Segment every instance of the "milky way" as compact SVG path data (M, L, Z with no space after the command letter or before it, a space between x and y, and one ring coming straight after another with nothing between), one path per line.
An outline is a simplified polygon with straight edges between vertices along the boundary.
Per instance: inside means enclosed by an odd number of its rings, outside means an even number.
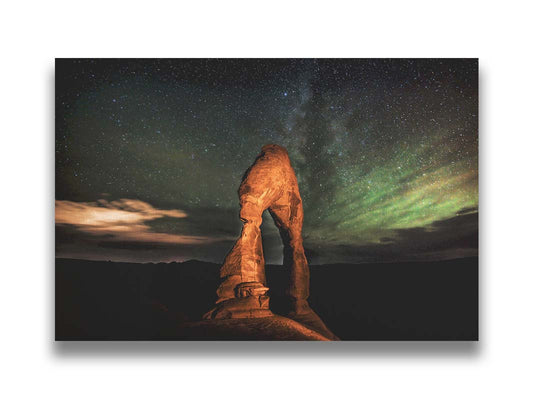
M304 243L309 260L314 263L441 259L477 255L478 160L478 63L473 59L390 60L57 60L56 68L56 200L80 203L87 209L125 203L121 198L143 202L159 210L180 210L187 218L173 218L160 211L161 217L147 220L141 241L100 236L73 223L57 223L57 256L142 261L164 261L194 258L220 262L240 230L237 190L241 177L265 143L276 143L287 147L300 185L304 208ZM266 261L280 262L280 242L269 216L265 213L264 234ZM160 243L157 234L207 238L199 243Z

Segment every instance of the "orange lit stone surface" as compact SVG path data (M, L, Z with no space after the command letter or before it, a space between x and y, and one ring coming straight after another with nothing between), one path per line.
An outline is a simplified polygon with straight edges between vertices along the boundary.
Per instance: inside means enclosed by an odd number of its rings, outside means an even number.
M317 330L285 317L274 315L274 316L261 318L204 320L204 321L186 323L179 327L177 334L183 340L263 340L270 341L274 340L293 341L325 341L336 340L336 337L329 337L316 331Z
M284 247L284 266L289 269L289 283L287 293L290 300L290 318L330 338L336 339L316 314L312 311L307 302L309 294L309 267L304 251L302 238L303 208L296 177L286 149L278 145L271 144L263 147L252 166L246 171L238 191L240 203L240 218L243 223L241 234L232 249L227 255L221 268L221 283L217 291L218 298L215 308L205 314L204 319L221 319L256 318L273 316L270 310L266 284L265 267L260 227L264 210L268 210L280 232Z
M246 171L238 192L241 207L240 218L243 223L241 235L225 259L221 271L222 282L217 291L218 299L216 308L206 315L206 318L231 318L265 316L270 313L266 285L265 268L260 227L263 211L268 209L280 231L284 246L284 265L290 269L290 282L288 292L295 306L306 302L309 292L309 270L302 243L303 208L295 174L292 168L287 151L279 145L265 145L252 166Z

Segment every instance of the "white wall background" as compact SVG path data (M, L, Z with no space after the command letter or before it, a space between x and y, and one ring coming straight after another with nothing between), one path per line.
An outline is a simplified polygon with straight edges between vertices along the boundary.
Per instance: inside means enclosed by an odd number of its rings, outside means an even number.
M0 26L2 57L0 64L1 133L1 208L2 212L0 298L0 397L6 399L70 399L253 398L466 399L532 399L533 324L532 320L531 201L533 86L531 7L526 1L388 1L343 2L339 1L204 1L200 2L95 0L88 2L60 1L5 2L1 8ZM243 343L54 343L53 338L53 203L54 167L53 163L54 57L207 57L244 57L480 57L480 152L481 320L480 343L464 343Z

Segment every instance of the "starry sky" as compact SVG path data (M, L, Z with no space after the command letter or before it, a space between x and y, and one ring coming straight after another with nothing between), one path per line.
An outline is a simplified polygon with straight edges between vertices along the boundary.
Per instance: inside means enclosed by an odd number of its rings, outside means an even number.
M311 264L442 260L478 254L478 63L476 59L56 59L56 257L142 262L181 261L193 258L221 263L241 230L237 190L243 174L265 144L274 143L286 146L298 179L304 207L304 248ZM262 229L267 263L281 263L281 241L269 214L265 213Z

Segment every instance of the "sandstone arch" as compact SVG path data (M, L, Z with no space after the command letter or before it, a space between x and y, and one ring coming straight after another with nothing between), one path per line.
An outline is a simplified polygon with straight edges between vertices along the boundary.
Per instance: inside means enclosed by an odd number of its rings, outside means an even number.
M259 317L273 315L270 311L266 285L265 268L260 228L263 211L268 210L280 232L284 247L284 266L289 269L289 282L287 294L290 300L292 314L303 314L312 312L306 302L309 295L309 269L303 246L302 236L303 208L296 177L286 149L278 145L270 144L263 147L252 166L246 171L238 191L240 203L240 218L243 223L241 234L224 261L220 274L222 281L217 291L218 298L216 307L205 315L205 319Z

